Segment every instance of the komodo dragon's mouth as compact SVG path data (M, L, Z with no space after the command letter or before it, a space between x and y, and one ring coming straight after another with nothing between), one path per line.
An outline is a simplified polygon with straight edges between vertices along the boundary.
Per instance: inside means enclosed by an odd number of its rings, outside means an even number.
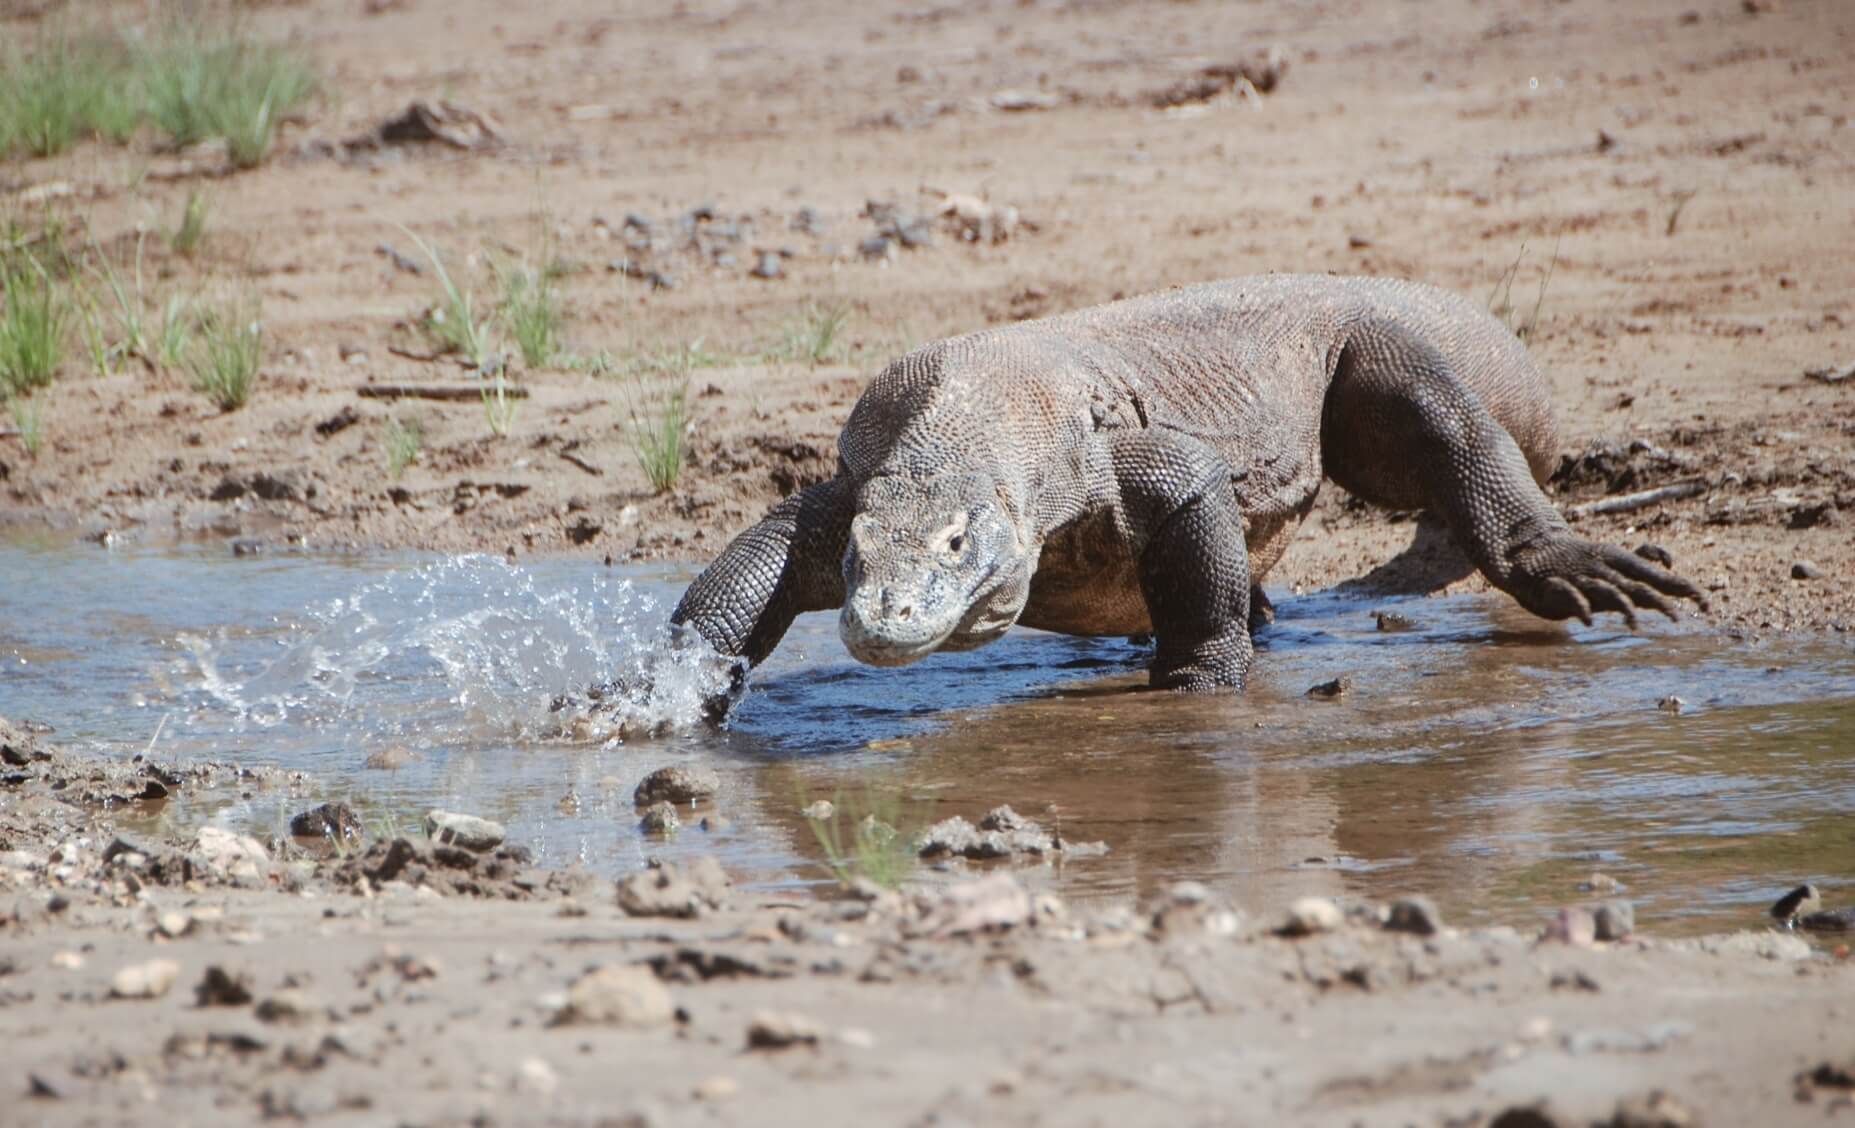
M939 650L970 650L990 642L1003 634L1016 620L1023 607L1028 584L1010 585L1016 568L1001 582L997 579L1004 566L993 562L974 586L974 593L965 603L962 614L937 631L922 631L920 617L911 615L905 620L907 627L891 619L877 629L852 610L857 601L854 593L848 594L840 620L840 634L851 655L864 664L891 668L911 664ZM998 607L996 597L1008 586L1016 587L1009 607Z

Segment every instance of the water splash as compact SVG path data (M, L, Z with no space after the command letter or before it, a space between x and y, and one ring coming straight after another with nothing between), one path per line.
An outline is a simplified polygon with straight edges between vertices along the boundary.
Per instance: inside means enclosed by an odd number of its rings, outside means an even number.
M659 603L626 580L591 572L587 582L567 587L541 586L531 572L496 557L468 556L439 560L387 576L308 612L302 623L282 623L271 642L282 652L255 658L249 640L184 633L179 637L191 660L199 706L229 710L245 725L361 732L422 746L550 739L601 741L689 727L703 718L703 703L729 689L730 663L698 640L671 639ZM624 686L589 698L588 686Z

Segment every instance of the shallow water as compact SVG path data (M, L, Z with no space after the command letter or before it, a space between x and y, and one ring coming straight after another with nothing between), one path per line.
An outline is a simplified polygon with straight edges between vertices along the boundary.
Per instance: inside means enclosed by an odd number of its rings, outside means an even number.
M1670 935L1757 924L1763 907L1797 880L1815 879L1837 904L1855 897L1855 648L1837 639L1755 645L1724 640L1699 627L1654 625L1642 634L1542 624L1497 598L1379 599L1280 596L1247 694L1196 699L1139 692L1145 654L1132 644L1017 631L995 646L891 671L856 666L837 642L833 615L802 617L724 731L696 722L705 672L694 650L667 657L659 633L688 571L603 569L586 563L292 554L236 558L220 546L106 549L54 539L0 542L0 714L50 723L63 743L114 755L229 758L304 769L359 809L374 832L412 829L433 805L496 817L544 860L619 872L649 857L716 851L735 872L771 889L825 878L821 847L797 810L820 796L916 824L1008 803L1077 840L1106 840L1112 852L1031 873L1072 899L1145 897L1177 878L1202 879L1258 914L1309 891L1370 898L1427 892L1453 921L1526 924L1580 897L1576 883L1597 869L1624 881L1643 928ZM630 791L648 770L679 761L711 764L722 774L725 826L653 841L637 832ZM553 698L646 666L656 671L653 694L626 705L629 737L565 736ZM303 798L265 791L171 806L158 817L282 833ZM1338 702L1307 699L1305 689L1342 673L1354 688ZM1395 605L1417 629L1381 634L1368 612ZM407 763L387 771L363 766L390 749ZM1679 715L1656 708L1671 693L1687 703Z

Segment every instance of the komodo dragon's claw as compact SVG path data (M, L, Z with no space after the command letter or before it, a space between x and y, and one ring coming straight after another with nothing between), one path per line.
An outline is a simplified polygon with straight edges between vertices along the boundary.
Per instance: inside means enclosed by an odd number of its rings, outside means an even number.
M1672 620L1678 617L1678 604L1671 598L1692 600L1702 612L1709 608L1705 596L1693 583L1635 554L1616 547L1595 543L1566 533L1529 546L1516 556L1509 589L1520 603L1534 613L1550 619L1576 618L1590 626L1594 612L1612 611L1621 614L1632 631L1638 626L1637 608L1658 612Z

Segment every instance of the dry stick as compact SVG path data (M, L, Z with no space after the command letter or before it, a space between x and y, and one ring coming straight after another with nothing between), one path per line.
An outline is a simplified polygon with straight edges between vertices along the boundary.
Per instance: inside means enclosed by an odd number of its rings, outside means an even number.
M603 470L591 463L568 451L561 451L558 456L592 476L603 476Z
M1563 511L1568 518L1633 511L1663 501L1685 498L1704 492L1708 487L1704 480L1690 479L1660 487L1602 499L1570 507Z
M365 398L395 399L410 398L446 401L481 401L485 388L479 384L447 385L401 384L369 384L356 387L356 394ZM505 385L503 393L506 397L516 399L528 398L529 393L524 387Z

